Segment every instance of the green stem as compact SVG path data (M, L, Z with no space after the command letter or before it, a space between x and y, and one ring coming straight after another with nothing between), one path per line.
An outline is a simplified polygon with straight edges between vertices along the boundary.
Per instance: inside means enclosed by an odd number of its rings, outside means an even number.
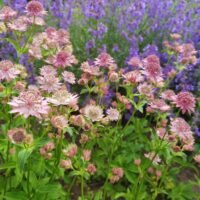
M82 174L81 179L81 199L84 200L84 179Z

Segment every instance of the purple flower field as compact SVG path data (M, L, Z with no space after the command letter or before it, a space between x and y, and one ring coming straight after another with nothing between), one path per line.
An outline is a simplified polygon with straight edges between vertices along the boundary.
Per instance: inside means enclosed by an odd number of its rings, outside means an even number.
M0 200L139 200L199 200L200 192L200 52L200 5L199 0L143 0L139 1L133 0L84 0L1 0L0 5Z

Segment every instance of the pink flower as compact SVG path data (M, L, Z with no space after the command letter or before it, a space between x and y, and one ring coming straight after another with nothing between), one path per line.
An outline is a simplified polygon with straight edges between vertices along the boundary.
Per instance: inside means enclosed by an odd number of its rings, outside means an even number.
M86 169L87 172L92 175L95 174L96 170L96 168L94 164L90 163L89 163Z
M66 71L65 70L62 74L64 81L71 84L75 84L76 80L74 73Z
M190 125L183 119L181 118L176 118L171 121L170 129L172 133L183 141L184 143L188 143L189 140L191 142L193 139L193 133L192 133Z
M111 65L115 64L114 59L107 53L104 52L100 54L95 60L95 65L101 67L109 67Z
M176 103L176 107L180 108L183 114L187 112L190 114L193 112L194 112L195 104L195 99L193 95L189 92L180 92L179 95L178 93L174 102L175 105Z
M145 153L144 156L150 160L152 161L152 163L156 165L161 162L161 160L159 156L154 153L156 152L152 152L148 153Z
M107 111L107 116L110 121L118 121L120 118L120 114L118 110L114 108L109 108Z
M0 20L7 21L15 17L16 17L17 13L16 11L15 11L11 8L7 6L4 6L0 11Z
M128 83L134 84L144 81L144 77L142 75L140 71L137 70L129 72L122 76L125 78L125 82Z
M87 105L84 109L84 115L89 119L94 122L97 121L101 121L101 120L103 117L103 111L101 107L100 106L92 105Z
M161 93L161 98L165 100L174 101L175 101L176 97L176 95L173 90L168 89L168 90L165 91Z
M199 165L200 163L200 155L195 155L194 157L195 163L196 161Z
M28 53L29 53L31 57L38 59L42 59L42 53L41 48L37 45L33 44L35 45L31 45L29 48Z
M25 32L27 30L29 23L29 19L25 16L20 16L20 17L14 20L10 23L9 22L8 27L12 30L16 31Z
M142 66L142 62L141 61L138 57L132 57L128 62L128 64L136 68L138 68Z
M54 127L60 129L62 129L68 126L68 122L65 116L61 115L57 115L59 116L53 116L51 119L51 123L53 126Z
M26 6L26 11L29 16L42 16L47 13L45 12L47 11L45 11L43 6L39 1L33 0L29 2L28 2Z
M56 34L56 38L57 42L61 45L65 44L69 44L70 42L69 38L69 34L66 30L62 29L59 29Z
M122 178L124 174L124 172L122 168L118 167L112 169L112 174L118 176L120 178Z
M68 158L72 158L77 154L78 148L76 144L69 144L68 148L64 150L63 151L64 155L70 157Z
M53 62L52 64L56 67L59 68L59 67L63 68L68 67L73 65L71 64L77 64L77 60L76 59L73 55L69 53L64 51L61 51L54 57Z
M61 89L59 90L54 92L53 96L48 98L47 97L48 102L49 102L55 105L56 106L64 105L68 105L74 103L76 104L78 99L78 96L76 95L74 95L70 93L66 90L65 89Z
M154 81L158 79L160 79L161 75L162 75L161 70L159 58L155 55L151 55L149 56L143 60L144 64L144 70L143 72L147 77L149 79L152 81Z
M84 150L83 151L83 158L85 161L89 161L91 158L91 150L86 149Z
M112 82L117 82L119 80L119 76L117 72L111 71L109 74L109 80Z
M67 169L71 169L72 167L72 163L70 159L66 159L68 160L61 160L60 165L61 168Z
M55 68L54 68L50 65L47 65L43 66L40 70L40 75L42 76L51 75L49 74L53 75L56 75L57 73Z
M116 167L112 169L112 176L110 178L110 182L112 183L116 183L117 182L123 177L124 173L123 169L119 167Z
M24 142L27 134L25 129L21 128L16 128L14 129L10 129L8 132L8 137L11 142L15 144L22 143Z
M154 100L150 103L150 107L153 109L158 110L164 112L166 112L170 110L170 106L166 104L166 102L164 100L160 99L156 99Z
M143 95L149 98L153 99L153 89L152 85L148 84L146 82L141 84L137 87L139 93L142 95Z
M8 60L2 60L4 61L0 61L0 81L2 80L11 81L11 80L16 78L19 73L20 75L20 71L16 68L14 66L12 62Z
M24 115L25 119L26 118L30 116L34 116L40 119L42 118L42 115L48 114L49 108L47 101L41 96L40 92L36 89L30 89L28 90L23 92L22 91L18 97L14 97L12 101L8 103L8 104L12 106L11 114L12 113L19 113L20 115Z
M81 64L81 69L83 72L93 76L97 76L101 75L101 73L99 67L94 66L89 64L88 62L85 62Z
M54 92L60 89L61 83L60 83L58 78L51 74L49 76L47 73L47 75L43 77L44 76L41 76L37 77L37 80L40 85L41 90L43 91L47 91L49 93Z

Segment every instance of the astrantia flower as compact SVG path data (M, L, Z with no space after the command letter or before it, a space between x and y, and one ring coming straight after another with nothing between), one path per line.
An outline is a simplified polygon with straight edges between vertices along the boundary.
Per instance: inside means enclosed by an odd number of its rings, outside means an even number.
M64 89L62 89L57 91L52 95L54 96L47 98L48 102L49 102L55 105L56 106L64 105L68 105L73 102L77 102L78 98L78 96L76 95L71 94L71 93Z
M170 110L170 106L166 104L166 102L164 100L160 99L156 99L154 100L150 103L150 107L153 109L165 112Z
M74 73L66 71L65 70L62 74L63 78L64 81L71 84L75 84L76 79Z
M47 11L45 11L43 6L42 3L38 2L40 1L33 0L31 1L28 3L27 3L26 7L26 11L29 16L42 16L47 13L45 12Z
M31 57L38 59L42 59L42 53L41 48L37 45L33 44L35 45L31 45L29 48L28 52Z
M128 64L136 68L138 68L142 66L142 62L141 61L138 57L132 57L128 62Z
M53 62L52 64L56 67L58 68L59 67L63 68L68 67L73 65L71 64L77 64L77 60L76 59L73 55L69 53L64 51L61 51L54 57Z
M59 129L63 129L63 128L67 127L68 123L68 122L65 116L61 115L57 116L53 116L51 119L51 122L53 126L54 127Z
M41 76L37 77L37 80L40 85L41 90L43 91L47 91L49 93L57 91L59 88L60 90L61 83L60 83L58 78L55 76L51 74L49 75L48 73L47 75L43 77L44 76Z
M145 153L144 156L150 160L152 161L152 163L156 165L161 162L161 160L159 156L158 155L157 156L155 152L151 152L149 153Z
M144 78L140 72L141 71L136 70L135 71L131 71L127 73L124 75L122 76L125 78L125 82L128 83L135 84L143 81L144 79Z
M72 158L77 154L78 148L76 144L68 144L70 145L66 148L68 149L64 149L63 152L64 155L70 158Z
M65 30L63 29L59 29L56 33L56 38L57 42L61 45L63 44L67 44L70 43L69 37L69 33Z
M16 128L14 129L10 129L8 132L8 137L12 143L16 144L21 143L23 143L25 140L27 133L26 135L26 130L22 128Z
M4 61L0 61L0 81L3 80L11 81L12 79L16 78L19 73L20 75L20 71L16 68L15 67L11 61L7 60L2 60Z
M90 163L89 163L86 169L87 172L92 175L95 174L96 170L96 168L94 164Z
M107 53L104 52L100 54L95 60L95 65L101 67L109 67L111 65L115 64L114 59Z
M42 116L43 115L48 114L49 108L47 101L41 96L40 92L36 89L29 89L29 90L21 92L19 96L18 97L14 97L12 101L8 103L12 108L11 113L19 113L20 115L24 115L25 119L26 118L30 116L34 116L40 119Z
M165 91L161 93L161 98L165 100L174 101L176 99L176 95L173 90L168 89L168 90Z
M195 155L194 157L195 163L196 161L199 165L200 163L200 155Z
M143 60L144 65L144 69L143 73L147 76L148 79L152 80L156 80L161 77L162 73L161 75L161 70L159 58L155 55L151 55L149 56Z
M6 21L11 19L15 17L17 14L18 13L11 8L7 6L4 6L0 11L0 20Z
M176 118L171 121L170 129L172 133L183 141L185 142L192 139L190 138L193 138L193 133L192 133L190 125L182 118Z
M84 115L89 119L94 122L96 121L100 121L103 117L103 111L101 107L100 106L92 105L87 105L84 109Z
M153 89L152 85L148 84L146 82L141 84L137 87L139 93L142 95L144 95L149 98L153 98Z
M194 112L195 104L195 99L193 95L191 94L193 93L187 92L179 92L181 93L177 94L176 98L174 102L174 103L176 106L176 107L180 108L183 114L186 113L192 114L190 113Z
M43 66L40 70L40 75L42 76L51 75L49 74L53 75L56 75L57 74L56 70L53 66L49 65L47 65Z
M20 16L20 17L14 20L10 23L9 22L8 27L12 30L16 31L25 32L27 29L30 22L28 18L25 16Z
M89 64L88 62L85 62L81 64L81 70L85 73L89 74L90 75L97 76L101 75L101 73L99 67L94 66Z
M120 117L120 114L118 110L114 108L109 108L107 111L107 116L110 121L118 121Z

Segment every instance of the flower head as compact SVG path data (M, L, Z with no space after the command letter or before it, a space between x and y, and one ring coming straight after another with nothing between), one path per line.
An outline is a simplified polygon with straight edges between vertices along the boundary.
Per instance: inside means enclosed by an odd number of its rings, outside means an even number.
M114 108L109 108L107 111L107 116L109 120L114 121L118 121L120 117L120 114L118 110Z
M0 81L3 80L10 81L15 78L16 78L19 73L20 75L20 71L15 67L11 61L7 60L2 60L4 61L0 61Z
M77 95L74 95L69 92L68 91L64 89L61 89L55 92L54 93L52 97L47 98L48 102L49 102L55 105L55 106L66 105L72 104L73 102L77 103L78 97Z
M94 164L90 163L89 163L86 169L87 172L92 175L95 174L96 170L96 168Z
M54 57L53 62L52 64L56 67L58 68L59 67L63 68L72 66L72 64L77 64L77 61L75 57L70 53L63 51L61 51Z
M138 57L132 57L128 62L128 64L136 68L138 68L142 66L142 62L141 61Z
M101 67L109 67L111 65L115 64L114 59L107 53L104 52L100 54L95 60L95 65Z
M8 103L8 104L12 106L11 114L12 113L19 113L20 115L24 115L25 119L26 118L30 116L34 116L40 119L42 116L43 115L48 114L49 108L48 103L41 95L38 89L29 89L26 91L21 92L19 96L18 97L14 97L12 101Z
M158 80L156 79L160 79L160 78L162 74L161 75L161 70L159 58L155 55L152 55L148 56L148 57L144 59L143 64L144 62L144 69L143 73L147 76L147 78L153 81Z
M103 111L101 107L100 106L92 105L87 105L84 109L84 115L89 119L94 122L96 121L100 121L103 117Z
M76 80L74 73L66 71L65 70L62 74L64 81L71 84L75 84Z
M22 128L16 128L14 129L10 129L8 132L8 137L12 143L16 144L21 143L23 143L25 140L27 133L26 135L26 130Z
M47 65L43 66L40 70L40 75L42 76L51 75L49 74L53 75L56 75L57 73L55 68L52 68L54 67L50 65Z
M144 79L144 78L140 72L141 71L136 70L135 71L131 71L127 73L124 75L122 76L125 78L125 82L128 83L135 84L143 81Z
M7 21L13 18L14 18L17 14L18 13L11 8L7 6L4 6L0 11L0 20Z
M59 129L63 129L63 128L67 127L68 123L68 122L65 116L61 115L57 116L53 116L51 119L51 122L54 127Z
M20 17L14 20L8 24L8 26L11 30L25 32L27 30L29 23L30 23L28 18L25 16L20 16Z
M165 90L165 91L161 93L161 98L165 100L174 101L176 99L176 95L173 90L167 89L169 90Z
M193 140L193 133L192 133L190 125L182 118L176 118L171 121L170 129L173 134L179 138L185 143L189 143L187 142Z
M166 112L170 110L170 106L167 104L166 103L163 99L155 99L150 103L150 107L153 109L158 110L164 112Z
M41 90L43 91L47 91L49 93L57 91L59 88L60 90L61 83L60 83L58 78L51 74L49 76L47 73L47 75L43 77L44 76L41 76L37 77L37 80L40 85Z
M194 112L195 104L195 99L193 95L189 92L179 92L181 93L177 94L176 98L174 102L174 103L176 106L176 107L180 108L183 114L186 113L192 114L190 113Z
M26 11L29 16L43 16L45 13L46 15L46 11L45 11L43 6L42 3L38 2L40 1L33 0L29 2L28 2L26 6Z

